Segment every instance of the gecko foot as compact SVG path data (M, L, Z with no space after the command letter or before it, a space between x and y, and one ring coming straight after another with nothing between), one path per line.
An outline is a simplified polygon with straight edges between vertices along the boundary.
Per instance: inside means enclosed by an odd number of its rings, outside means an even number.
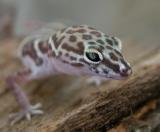
M97 86L100 86L106 79L100 77L95 76L88 78L86 81L86 83L90 85L91 84L93 84Z
M31 120L31 116L38 115L42 115L43 113L43 111L42 110L38 110L43 106L39 103L35 104L37 105L32 105L28 108L25 110L19 111L21 112L11 114L9 117L9 118L11 122L10 124L13 125L18 122L25 118L29 121Z

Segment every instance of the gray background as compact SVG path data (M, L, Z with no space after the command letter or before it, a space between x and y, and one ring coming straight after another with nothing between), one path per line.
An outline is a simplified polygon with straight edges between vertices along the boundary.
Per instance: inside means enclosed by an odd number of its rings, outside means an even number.
M25 35L31 32L37 28L35 25L29 28L25 24L29 22L40 23L56 22L58 21L69 24L86 24L91 25L107 33L115 35L122 38L131 38L136 40L145 42L150 43L158 43L160 39L160 0L1 0L1 2L6 3L12 4L12 5L16 6L17 15L16 20L15 27L15 31L17 35Z

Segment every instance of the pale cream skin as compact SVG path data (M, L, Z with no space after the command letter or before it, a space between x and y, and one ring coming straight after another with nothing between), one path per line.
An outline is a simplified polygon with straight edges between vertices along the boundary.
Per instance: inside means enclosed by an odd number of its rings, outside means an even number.
M31 105L28 99L25 94L17 83L17 81L24 83L26 83L31 80L42 78L53 75L61 74L65 74L81 76L85 75L90 76L94 78L101 77L107 79L124 79L128 77L131 73L131 68L128 62L124 58L121 53L121 42L118 38L109 36L104 34L104 33L86 25L66 27L62 25L60 27L54 26L42 29L23 40L20 47L18 56L19 56L24 65L23 69L9 76L6 80L8 87L12 92L21 108L21 111L18 113L13 115L11 124L13 124L20 120L24 118L31 120L31 115L36 115L43 114L43 111L38 109L42 106L39 104Z

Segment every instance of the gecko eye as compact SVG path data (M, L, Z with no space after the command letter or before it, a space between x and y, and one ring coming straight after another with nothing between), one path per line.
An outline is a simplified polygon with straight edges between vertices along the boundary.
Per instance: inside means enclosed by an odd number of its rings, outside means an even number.
M101 53L96 50L90 50L85 52L85 57L86 61L91 62L89 63L97 64L102 61L103 57Z

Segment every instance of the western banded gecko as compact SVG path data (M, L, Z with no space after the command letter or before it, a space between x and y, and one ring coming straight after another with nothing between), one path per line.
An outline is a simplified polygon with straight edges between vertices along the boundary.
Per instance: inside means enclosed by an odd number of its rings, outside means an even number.
M6 81L10 90L14 95L17 101L21 108L20 112L12 115L12 125L23 118L30 120L32 115L43 114L43 111L39 109L42 106L39 104L31 105L25 93L21 89L17 82L25 83L31 80L38 79L53 75L62 74L67 74L80 76L83 75L92 76L90 77L96 76L105 78L118 79L124 79L128 77L132 72L131 68L128 62L124 58L121 53L121 41L116 37L111 36L107 35L100 31L94 28L87 25L82 25L66 27L62 25L59 27L54 26L52 27L48 26L47 28L42 29L23 40L19 50L19 56L24 65L23 69L7 77Z

